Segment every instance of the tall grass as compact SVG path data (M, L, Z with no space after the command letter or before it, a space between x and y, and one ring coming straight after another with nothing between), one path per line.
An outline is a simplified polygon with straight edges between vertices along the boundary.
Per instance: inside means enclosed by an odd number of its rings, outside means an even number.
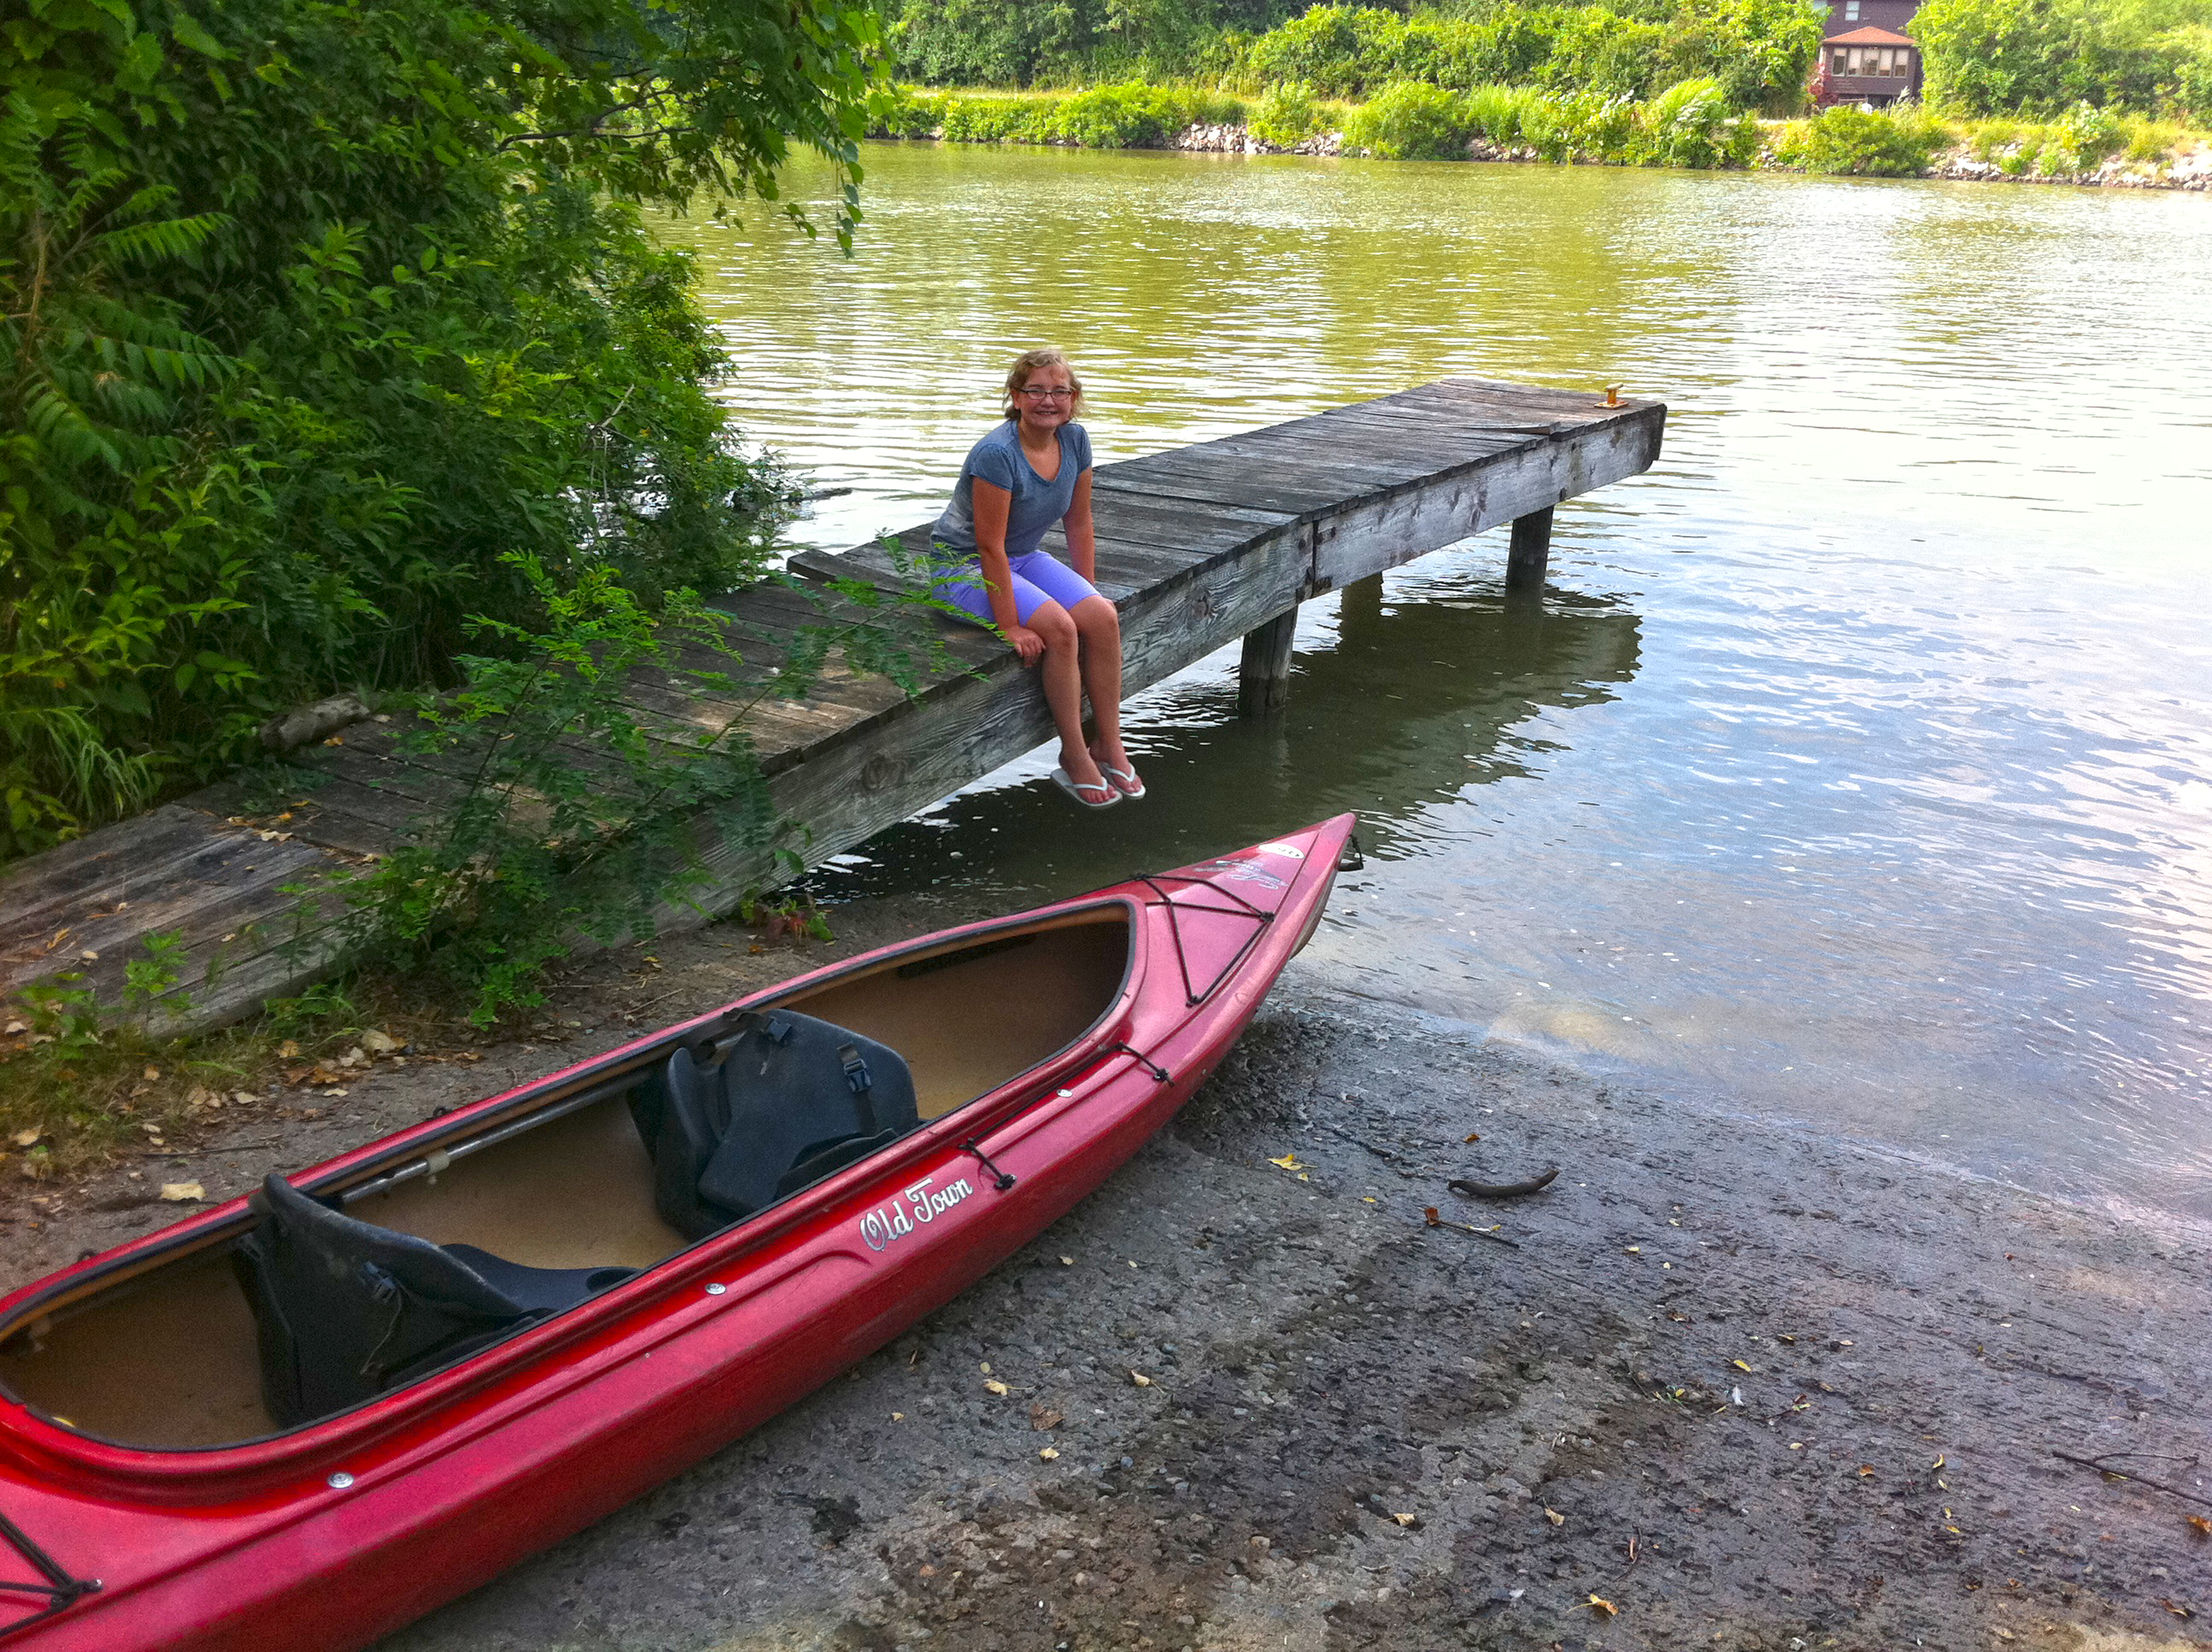
M1527 137L1523 118L1543 101L1543 94L1536 88L1492 83L1476 87L1466 95L1468 118L1475 131L1497 145L1510 147L1522 143Z

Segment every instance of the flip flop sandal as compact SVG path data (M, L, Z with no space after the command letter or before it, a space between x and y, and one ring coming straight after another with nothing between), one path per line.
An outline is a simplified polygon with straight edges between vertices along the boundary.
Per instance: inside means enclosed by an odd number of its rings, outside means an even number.
M1121 801L1122 794L1115 786L1104 783L1077 783L1063 768L1055 768L1052 772L1051 779L1083 809L1094 811L1112 807ZM1082 794L1085 792L1104 791L1107 794L1103 801L1091 801Z
M1101 771L1120 796L1133 800L1140 799L1146 795L1146 788L1133 770L1114 768L1101 762Z

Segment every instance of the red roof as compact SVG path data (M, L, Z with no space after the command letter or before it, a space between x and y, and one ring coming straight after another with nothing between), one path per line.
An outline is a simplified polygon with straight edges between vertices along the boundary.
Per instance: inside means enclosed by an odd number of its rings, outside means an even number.
M1827 38L1821 43L1825 46L1911 46L1916 44L1908 36L1869 26Z

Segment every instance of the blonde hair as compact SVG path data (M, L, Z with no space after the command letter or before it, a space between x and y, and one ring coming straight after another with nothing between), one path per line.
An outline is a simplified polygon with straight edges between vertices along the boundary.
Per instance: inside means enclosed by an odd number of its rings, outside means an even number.
M1002 416L1012 420L1018 417L1018 393L1035 373L1046 367L1056 366L1066 370L1074 393L1070 406L1070 417L1082 411L1084 392L1081 382L1065 354L1056 347L1043 347L1024 352L1014 361L1006 376L1002 399Z

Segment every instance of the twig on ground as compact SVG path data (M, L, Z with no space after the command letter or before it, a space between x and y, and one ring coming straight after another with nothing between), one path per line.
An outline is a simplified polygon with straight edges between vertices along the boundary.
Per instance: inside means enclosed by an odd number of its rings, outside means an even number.
M1427 1226L1452 1228L1516 1248L1521 1248L1517 1242L1494 1231L1478 1228L1466 1224L1443 1220L1437 1207L1423 1207Z
M1470 1196L1488 1199L1501 1199L1518 1197L1540 1192L1561 1174L1558 1166L1547 1169L1535 1176L1521 1181L1508 1183L1485 1183L1460 1179L1451 1180L1447 1185L1452 1191Z
M1394 1150L1381 1146L1338 1127L1317 1121L1320 1128L1326 1130L1386 1161L1401 1163L1407 1163L1407 1156Z
M2211 1509L2212 1498L2172 1485L2110 1466L2112 1459L2148 1455L2131 1453L2108 1453L2099 1458L2086 1457L2053 1448L2052 1455L2065 1461L2094 1469L2112 1479L2133 1482Z
M158 1150L143 1150L137 1156L144 1158L185 1158L195 1157L213 1157L221 1154L261 1150L279 1145L280 1139L271 1138L264 1140L189 1149Z

